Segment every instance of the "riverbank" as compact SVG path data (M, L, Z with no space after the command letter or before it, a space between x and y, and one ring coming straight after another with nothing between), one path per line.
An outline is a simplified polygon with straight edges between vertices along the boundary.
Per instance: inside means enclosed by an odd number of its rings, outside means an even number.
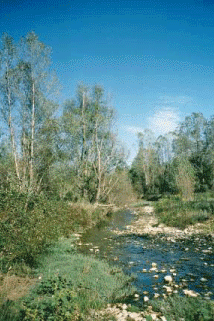
M131 224L126 226L127 227L123 230L114 229L114 233L118 235L136 235L140 236L144 235L157 236L167 239L169 241L174 242L179 239L185 239L193 235L201 234L205 235L209 235L209 236L214 242L214 232L210 228L211 223L212 225L213 219L208 222L201 223L197 223L193 225L190 225L183 229L180 229L176 227L172 227L162 223L159 223L159 219L155 213L155 206L147 205L143 207L135 207L134 210L132 208L133 214L137 217Z
M61 245L52 249L50 254L45 253L43 263L43 268L38 269L36 280L38 284L33 292L23 300L26 311L30 311L31 315L25 316L25 319L6 318L0 320L9 321L19 320L32 321L35 313L44 313L44 309L50 310L50 305L55 310L52 314L57 310L63 320L105 321L110 320L124 321L137 320L143 321L154 320L168 320L166 317L168 309L172 309L170 320L179 320L174 318L175 312L179 315L179 309L174 302L178 300L174 291L178 290L174 287L180 283L162 284L162 278L170 272L175 273L178 271L169 271L173 268L171 260L169 266L163 266L159 256L159 263L155 263L156 256L151 256L151 249L149 249L149 238L146 242L147 246L145 248L145 238L138 237L128 238L133 240L133 244L127 243L123 237L111 236L111 232L115 230L115 226L121 227L121 231L128 224L130 227L133 216L129 209L115 214L112 218L107 221L109 225L101 227L94 227L85 234L93 235L93 245L87 237L84 239L80 230L73 235L76 241L65 238L61 240ZM122 258L121 247L115 252L118 243L125 245L124 254L128 259L127 263L131 273L126 273L129 275L138 271L144 290L132 292L132 305L121 303L112 303L116 301L122 302L122 298L127 298L129 294L126 281L131 279L126 277L117 265ZM145 278L156 280L155 275L160 285L157 291L149 288ZM138 248L141 248L138 259L133 252L133 259L130 255L131 253L128 248L129 244L131 245L130 249L134 252L133 245L134 243L138 254ZM162 296L168 294L163 301L158 298L153 301L154 291ZM76 246L87 248L87 253L79 254ZM188 310L195 305L198 298L193 298L195 302L190 302ZM163 303L168 302L165 311L159 310ZM198 305L202 308L205 301L199 298ZM116 264L111 264L110 252L111 251L113 260ZM138 261L140 257L143 259L143 265L141 266ZM150 212L149 217L153 216L151 209L147 208ZM162 245L157 243L151 246L155 248L158 245ZM147 268L148 273L144 273L143 268ZM61 299L63 299L63 309L61 309ZM212 317L206 320L213 320L213 314L209 313ZM184 307L187 305L186 301L182 303ZM107 241L105 248L101 249ZM149 268L154 268L150 273ZM99 247L97 241L101 242ZM66 313L68 319L64 318ZM148 256L145 262L145 255ZM161 271L165 267L165 272ZM43 319L38 317L39 321ZM104 262L101 258L105 258ZM185 286L184 281L182 286ZM157 288L157 281L155 285Z

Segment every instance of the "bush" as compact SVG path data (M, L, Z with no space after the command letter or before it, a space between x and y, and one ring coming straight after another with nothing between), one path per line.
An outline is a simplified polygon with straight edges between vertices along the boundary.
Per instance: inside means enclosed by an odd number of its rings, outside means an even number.
M35 291L23 302L23 306L20 313L20 319L24 321L43 320L65 321L74 320L79 320L81 316L79 310L77 303L77 293L73 289L71 281L68 281L67 279L57 275L41 282Z
M82 228L87 228L102 217L106 211L94 207L80 204L69 204L64 201L59 201L42 196L31 196L30 198L26 195L15 192L10 193L0 193L0 254L0 265L3 272L7 272L8 268L16 263L23 264L33 267L36 263L38 256L43 252L61 236L70 236L72 232Z

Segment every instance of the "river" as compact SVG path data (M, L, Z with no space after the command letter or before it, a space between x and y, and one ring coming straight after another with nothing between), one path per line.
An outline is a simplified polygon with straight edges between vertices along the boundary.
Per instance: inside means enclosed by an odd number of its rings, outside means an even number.
M172 276L175 284L178 285L175 291L183 295L183 289L189 289L198 292L203 297L207 299L214 299L214 245L209 237L200 235L191 236L187 239L174 242L169 241L157 236L115 235L113 230L117 229L122 230L136 218L131 210L125 210L116 212L109 221L103 225L97 226L87 231L80 240L79 247L80 251L106 260L110 263L121 267L126 274L134 274L135 278L133 282L139 294L139 298L135 298L141 303L145 295L152 299L155 293L162 295L165 293L164 284L164 276L168 275ZM156 267L151 270L152 266Z

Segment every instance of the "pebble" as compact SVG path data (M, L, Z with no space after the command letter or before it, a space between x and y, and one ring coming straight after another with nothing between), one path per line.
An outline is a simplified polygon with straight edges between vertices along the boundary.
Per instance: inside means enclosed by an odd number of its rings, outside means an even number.
M160 297L160 294L158 293L154 293L154 298L156 298Z
M207 279L205 278L201 278L200 281L203 282L207 282Z
M169 283L173 282L173 279L171 275L168 275L164 277L165 282Z
M148 302L149 300L150 299L146 296L144 296L143 300L144 298L144 302Z
M163 286L163 287L166 291L168 293L172 293L172 288L168 286Z
M158 272L158 269L155 267L153 267L148 271L153 272Z
M196 292L192 290L184 289L183 291L186 296L191 297L196 297L200 295Z

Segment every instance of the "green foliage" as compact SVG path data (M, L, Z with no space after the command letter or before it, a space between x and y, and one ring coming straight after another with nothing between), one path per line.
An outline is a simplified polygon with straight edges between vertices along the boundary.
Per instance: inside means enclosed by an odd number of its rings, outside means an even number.
M33 321L35 320L39 321L48 320L63 321L76 320L80 320L80 314L79 309L77 303L77 294L72 288L72 283L64 278L58 275L57 275L41 282L39 285L26 300L23 301L21 312L21 319L24 321Z
M20 318L20 306L16 303L12 301L7 300L7 301L3 303L0 307L0 321L21 321Z
M63 201L59 201L42 196L31 196L30 198L25 194L21 194L15 191L8 192L10 193L0 192L0 249L1 253L0 264L1 269L5 272L12 266L17 263L30 266L34 266L39 255L43 252L61 236L69 236L75 230L79 228L88 228L103 216L106 212L106 210L99 209L92 206L87 206L79 204L71 205Z
M164 300L159 300L161 299L150 301L154 311L161 312L168 320L172 320L179 321L182 319L186 321L212 321L214 318L214 306L213 302L209 302L200 298L190 298L182 297L177 295L175 296L171 296Z
M167 225L182 228L184 228L191 224L194 224L198 222L202 222L208 220L214 213L214 199L207 200L206 193L203 198L200 194L199 197L196 193L195 200L190 201L186 201L182 200L179 196L171 196L162 198L160 201L156 202L155 206L156 212L158 216L160 222L167 224Z
M178 157L177 162L176 184L176 185L183 199L187 200L191 200L192 199L194 195L195 185L195 183L196 185L194 168L193 167L187 158L183 157Z

